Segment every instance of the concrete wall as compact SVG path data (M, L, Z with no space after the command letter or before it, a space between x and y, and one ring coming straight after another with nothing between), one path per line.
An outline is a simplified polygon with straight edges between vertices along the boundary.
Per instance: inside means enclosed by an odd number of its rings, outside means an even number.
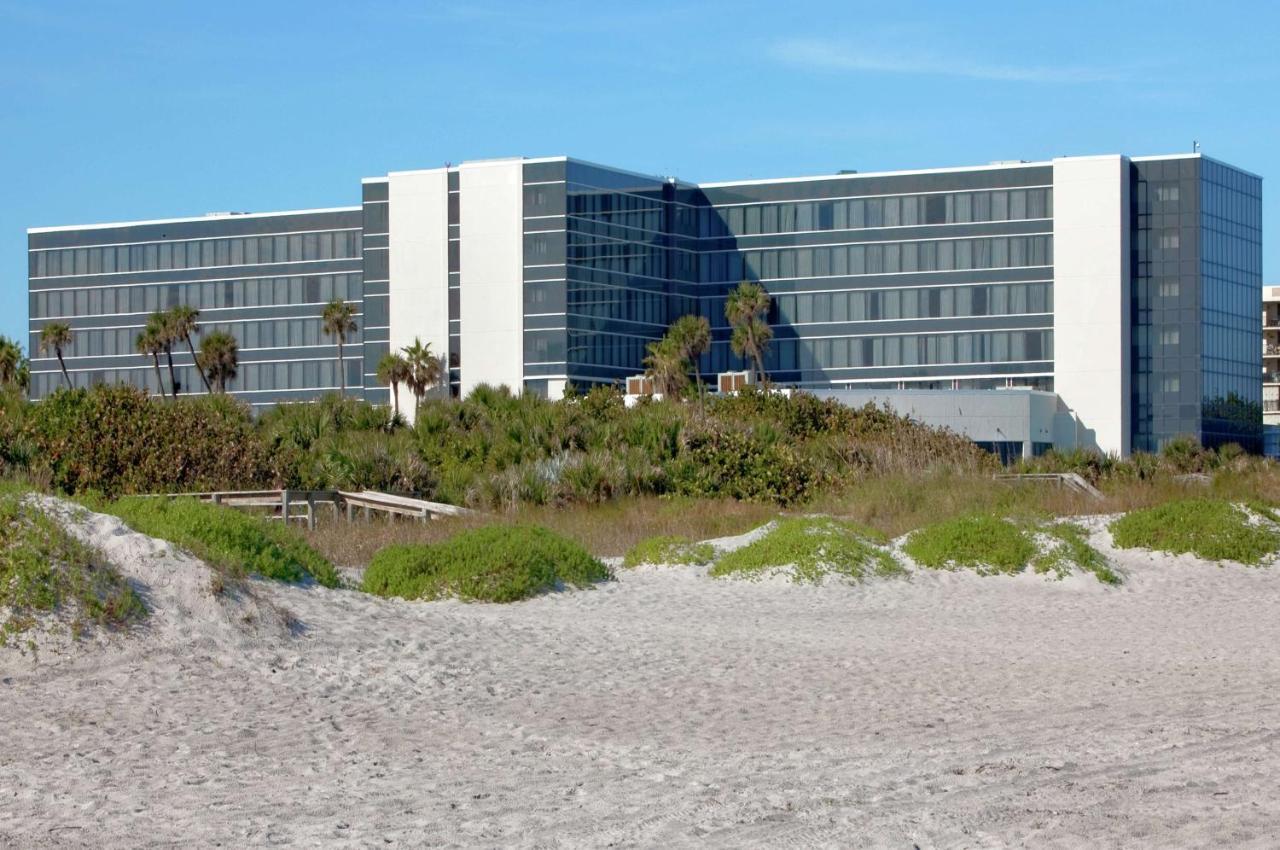
M442 168L422 171L392 172L389 176L389 348L394 353L419 338L440 358L448 352L448 202L447 171ZM401 387L402 411L411 418L413 414L412 395ZM377 366L370 363L369 372Z
M1086 445L1094 436L1083 426L1075 427L1061 400L1055 393L1027 390L816 390L815 395L835 400L852 407L861 407L869 403L892 410L927 425L947 428L976 442L1022 442L1024 455L1031 455L1031 443L1052 443L1059 449L1069 450L1077 445Z
M1130 313L1129 186L1128 161L1124 156L1098 156L1054 159L1054 390L1096 437L1096 447L1106 452L1127 455L1130 449Z
M523 390L523 267L522 162L519 158L465 163L459 167L461 253L460 316L463 333L461 344L461 390L464 397L478 384L506 385L517 393Z

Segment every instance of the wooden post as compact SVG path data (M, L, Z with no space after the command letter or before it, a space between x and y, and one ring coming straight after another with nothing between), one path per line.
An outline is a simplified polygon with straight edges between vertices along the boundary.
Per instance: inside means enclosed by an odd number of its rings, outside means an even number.
M282 491L281 502L281 515L285 526L287 527L289 519L290 499L290 491L286 489Z
M365 523L370 522L371 518L371 510L369 506L365 505L363 509L363 518Z
M314 531L316 527L315 508L315 503L314 494L309 492L307 498L308 510L308 514L307 518L309 531Z
M216 505L221 505L222 494L216 492L212 494L212 502Z
M350 502L346 502L346 518L349 523L354 521L354 506Z

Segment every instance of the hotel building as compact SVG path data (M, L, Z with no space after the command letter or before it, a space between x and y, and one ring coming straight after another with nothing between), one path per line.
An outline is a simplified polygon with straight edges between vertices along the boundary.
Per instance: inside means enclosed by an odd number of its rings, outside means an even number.
M1093 156L970 167L697 184L605 167L565 157L488 160L364 179L359 206L269 214L218 214L194 218L29 230L32 352L47 321L68 321L75 335L66 363L77 385L103 381L155 382L150 360L133 352L133 340L150 311L185 302L201 309L201 327L229 330L240 341L242 369L231 390L256 406L311 397L338 387L336 344L320 330L320 311L334 297L354 304L360 329L345 351L346 384L367 399L386 402L389 392L373 376L379 356L420 338L448 361L449 392L462 396L482 382L555 397L566 387L618 382L640 371L645 347L684 313L704 314L712 324L714 344L698 365L705 378L744 366L731 352L722 303L740 280L760 281L773 298L767 368L774 383L823 391L896 392L997 390L1048 397L1059 423L1009 440L1029 455L1053 444L1086 445L1117 453L1155 449L1174 436L1189 434L1210 445L1232 441L1260 451L1262 394L1257 365L1261 292L1261 178L1199 154L1147 157ZM55 360L37 357L32 364L34 397L44 396L62 381ZM183 393L202 389L187 354L175 351Z

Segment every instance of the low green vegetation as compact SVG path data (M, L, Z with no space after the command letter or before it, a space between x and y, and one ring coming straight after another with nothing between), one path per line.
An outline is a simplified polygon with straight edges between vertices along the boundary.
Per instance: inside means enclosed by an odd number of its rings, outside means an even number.
M1270 521L1253 523L1245 509L1228 501L1211 498L1194 498L1170 502L1146 509L1133 511L1112 522L1110 528L1116 546L1123 548L1143 548L1174 554L1191 553L1207 560L1219 561L1229 560L1252 565L1260 564L1280 549L1280 533Z
M1120 577L1108 564L1104 556L1088 543L1086 530L1078 524L1069 522L1057 522L1038 529L1054 542L1053 546L1035 557L1032 562L1033 569L1042 575L1052 571L1059 578L1065 578L1073 568L1093 574L1099 581L1109 585L1118 585L1123 582Z
M514 602L566 586L581 588L611 578L606 567L579 545L544 528L524 525L492 525L465 531L436 544L390 545L377 552L364 576L363 590L380 596L430 600L450 597L479 602Z
M702 566L710 563L715 558L715 549L710 543L696 543L680 536L658 536L642 540L626 553L622 566L630 568L645 564L678 565L691 565Z
M901 568L887 551L879 547L886 542L881 535L853 523L827 518L785 518L761 538L721 557L709 571L712 576L757 577L787 568L796 583L819 583L830 574L857 581L869 576L889 576L901 574Z
M128 386L97 386L85 389L60 389L35 405L14 392L0 395L0 467L29 474L52 489L74 495L93 490L112 498L130 494L288 488L414 492L433 500L488 509L593 504L631 497L664 496L737 499L768 504L796 504L860 476L929 468L978 475L995 470L995 459L964 438L873 407L853 409L803 393L789 397L750 390L738 396L684 402L672 399L626 407L618 389L602 387L568 398L549 400L487 386L476 387L465 399L423 399L412 427L389 408L331 394L312 403L280 405L255 416L246 404L221 394L160 400Z
M35 626L39 615L49 613L66 613L72 636L79 636L88 624L111 628L125 627L144 618L147 612L143 602L122 577L97 553L73 538L28 498L28 491L4 483L0 488L0 606L6 613L0 624L0 646L7 645L19 635Z
M338 587L341 579L332 564L307 544L296 531L259 516L189 498L166 499L160 498L126 497L94 508L119 516L136 531L169 541L188 550L212 566L236 576L255 575L287 582L301 582L309 577L327 587Z
M1280 525L1280 516L1272 506L1264 502L1254 499L1245 501L1244 505L1248 510L1273 523Z
M903 551L920 565L936 569L969 568L981 575L1012 574L1022 571L1036 554L1036 548L1029 534L1021 527L999 516L991 514L970 514L930 525L911 533L903 547Z

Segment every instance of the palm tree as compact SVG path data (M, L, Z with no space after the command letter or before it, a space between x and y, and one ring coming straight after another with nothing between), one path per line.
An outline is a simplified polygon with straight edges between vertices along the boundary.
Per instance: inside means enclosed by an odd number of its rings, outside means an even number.
M356 308L339 299L335 299L326 305L322 315L323 329L324 333L336 337L338 349L338 368L340 380L340 394L345 397L345 370L343 358L343 349L347 334L356 332L357 326L354 317Z
M220 331L215 331L204 337L197 359L198 366L221 394L226 394L226 383L237 376L238 362L238 345L235 337L228 333Z
M16 342L4 336L0 336L0 385L15 385L24 390L29 379L29 369L27 359L23 354L21 346Z
M188 305L177 305L170 309L167 314L168 325L176 340L184 340L207 392L213 392L210 384L202 369L198 367L197 355L192 342L192 335L200 331L197 322L200 310Z
M176 400L178 394L179 386L176 380L172 351L174 344L180 339L173 325L171 314L155 310L148 318L146 329L151 331L161 350L166 355L172 398Z
M423 344L420 339L415 337L413 344L401 350L409 368L410 375L406 381L409 385L415 397L415 413L427 391L441 382L444 372L440 361L431 350L430 343Z
M395 415L399 417L399 399L398 392L400 384L409 382L412 377L412 372L408 360L399 353L387 353L382 357L377 365L376 375L380 383L390 386L393 392L394 408Z
M760 284L744 281L730 293L725 304L725 315L733 330L731 338L731 350L740 358L753 360L758 378L767 385L767 377L764 370L764 357L773 332L765 320L769 310L771 298Z
M135 347L138 353L152 356L160 396L165 397L165 389L160 369L159 355L164 349L159 333L158 327L152 322L148 323L136 338Z
M63 350L71 344L72 338L72 331L70 325L64 322L52 322L45 325L41 331L39 347L41 351L46 353L51 350L54 352L59 363L66 386L70 388L72 384L64 361Z
M655 391L665 398L677 398L683 391L688 382L688 372L689 362L681 348L673 337L669 335L658 341L649 343L647 347L648 353L644 360L645 374L653 380Z
M709 346L711 341L711 332L708 318L696 315L685 315L676 320L669 329L667 336L671 338L682 353L685 359L692 365L699 399L703 398L703 387L700 376L699 359Z

